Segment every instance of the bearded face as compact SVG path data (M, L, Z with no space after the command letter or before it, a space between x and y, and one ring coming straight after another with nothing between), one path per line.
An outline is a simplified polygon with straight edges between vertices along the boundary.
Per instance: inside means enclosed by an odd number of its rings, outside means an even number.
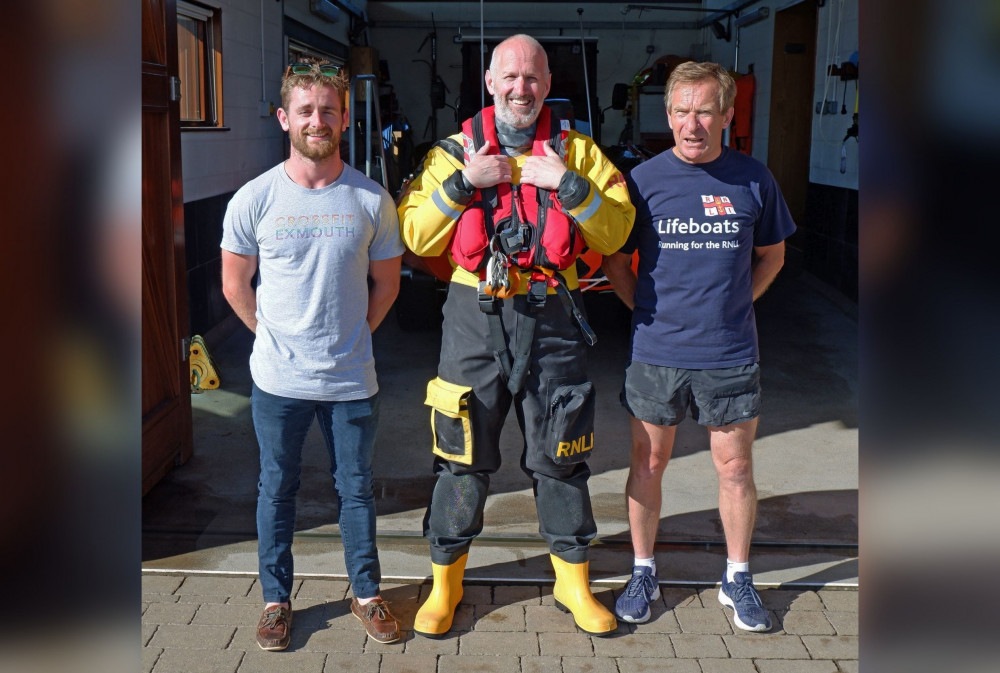
M512 40L498 46L490 70L486 72L487 88L493 96L496 116L505 123L517 128L525 128L533 124L537 118L550 88L551 77L545 52L524 41Z
M503 122L517 128L525 128L533 124L540 112L542 101L529 96L512 94L502 95L498 93L493 96L496 117Z
M289 130L289 137L293 150L305 158L315 161L321 161L328 158L339 151L339 145L342 134L337 130L325 125Z
M322 161L338 154L341 137L347 123L343 102L338 91L333 86L312 86L308 88L295 87L291 93L287 108L278 110L278 117L283 129L288 132L293 152L303 158L315 162Z

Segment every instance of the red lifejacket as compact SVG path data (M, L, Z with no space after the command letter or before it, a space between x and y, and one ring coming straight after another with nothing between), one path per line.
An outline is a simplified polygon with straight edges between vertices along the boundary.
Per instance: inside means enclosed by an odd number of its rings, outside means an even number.
M571 267L586 245L575 221L563 208L554 192L527 184L502 183L492 187L477 191L457 222L450 249L455 263L474 274L485 269L491 245L515 242L515 249L505 249L512 264L523 269L542 268L554 270L562 270ZM495 124L495 106L489 106L464 122L462 127L466 163L488 140L490 144L488 154L500 154ZM536 122L536 131L532 146L532 156L545 156L544 144L548 142L562 156L568 128L552 117L550 109L544 105Z

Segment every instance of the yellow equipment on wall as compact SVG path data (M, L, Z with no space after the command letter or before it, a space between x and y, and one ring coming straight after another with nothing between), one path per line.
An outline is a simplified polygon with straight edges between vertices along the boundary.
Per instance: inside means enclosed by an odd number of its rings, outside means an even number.
M194 335L189 346L189 360L191 372L190 379L192 393L200 393L207 389L217 389L220 384L220 379L213 362L208 352L203 338L199 335Z

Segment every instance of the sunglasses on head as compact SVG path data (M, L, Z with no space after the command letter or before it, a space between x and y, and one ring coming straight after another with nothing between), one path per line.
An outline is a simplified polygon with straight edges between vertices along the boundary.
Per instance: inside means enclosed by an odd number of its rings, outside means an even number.
M307 75L313 72L314 68L319 70L322 75L331 77L335 76L339 73L341 68L335 65L329 64L318 65L306 63L295 63L290 65L286 68L285 77L292 75Z

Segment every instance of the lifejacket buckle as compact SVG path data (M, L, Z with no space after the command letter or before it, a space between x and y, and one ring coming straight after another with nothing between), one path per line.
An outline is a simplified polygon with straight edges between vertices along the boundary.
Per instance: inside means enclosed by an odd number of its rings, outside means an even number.
M507 228L497 232L495 236L497 243L497 247L506 254L511 255L521 251L524 244L523 234L520 229Z
M478 303L481 311L488 314L496 313L496 309L495 305L496 297L487 291L487 281L481 280L478 284Z
M529 289L526 296L527 301L529 308L533 311L539 311L544 307L547 296L547 291L548 285L545 279L541 280L532 280L529 285Z
M530 247L532 239L532 229L530 224L522 222L515 227L513 218L504 218L500 222L490 246L494 253L498 250L509 256L515 255L522 252L526 252Z
M520 252L524 252L528 251L532 243L532 238L533 228L528 222L522 222L519 227L519 236L522 242Z

